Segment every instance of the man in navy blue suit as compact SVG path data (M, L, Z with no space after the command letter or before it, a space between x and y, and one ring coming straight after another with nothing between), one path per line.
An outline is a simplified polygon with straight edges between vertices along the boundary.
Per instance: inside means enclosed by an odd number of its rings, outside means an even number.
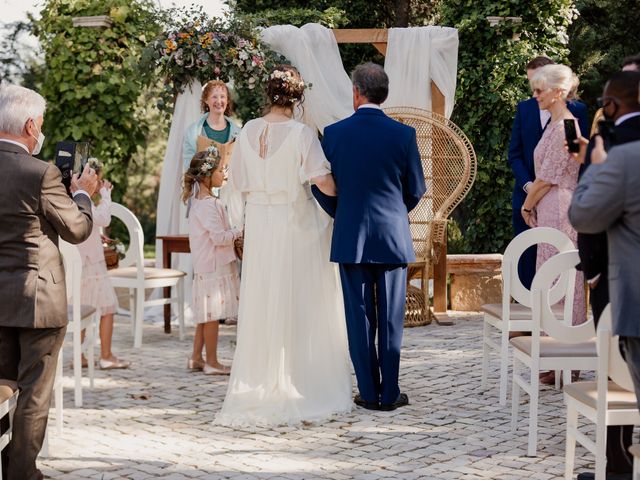
M528 193L528 189L535 179L534 158L534 151L550 118L550 113L546 110L541 111L535 97L518 103L512 131L508 154L508 162L514 174L515 182L512 198L512 217L514 237L521 233L529 228L522 217L521 208ZM535 273L536 263L536 247L531 247L524 253L518 266L519 277L525 287L530 288ZM567 107L578 120L582 135L588 135L589 130L588 115L586 107L582 102L570 101ZM554 63L551 59L542 56L535 58L527 64L526 71L529 80L537 68Z
M371 62L357 67L352 74L354 115L325 128L322 146L331 166L338 192L338 197L327 197L314 187L314 194L323 208L335 219L330 260L339 264L344 298L350 354L356 375L359 393L354 399L355 404L368 409L393 410L409 403L408 395L400 392L398 381L407 278L407 264L415 260L407 213L416 206L426 190L415 130L386 116L379 106L388 95L388 78L382 67Z

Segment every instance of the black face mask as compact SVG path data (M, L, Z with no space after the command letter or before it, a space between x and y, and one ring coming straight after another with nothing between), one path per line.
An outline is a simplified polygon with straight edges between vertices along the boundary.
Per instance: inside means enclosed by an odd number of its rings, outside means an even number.
M604 118L608 121L612 121L613 122L616 116L619 109L619 106L617 102L613 101L609 102L614 106L613 114L609 115L606 113L607 109L603 107L603 114Z

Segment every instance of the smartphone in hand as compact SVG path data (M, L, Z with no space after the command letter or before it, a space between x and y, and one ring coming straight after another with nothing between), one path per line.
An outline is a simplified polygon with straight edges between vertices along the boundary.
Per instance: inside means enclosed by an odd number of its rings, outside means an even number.
M565 140L566 140L569 152L574 153L578 153L580 150L580 145L576 141L578 138L576 128L576 124L574 119L564 119Z
M89 143L83 142L62 141L56 144L55 155L55 164L60 169L62 176L62 182L70 195L71 180L74 173L82 174L81 173L89 157Z

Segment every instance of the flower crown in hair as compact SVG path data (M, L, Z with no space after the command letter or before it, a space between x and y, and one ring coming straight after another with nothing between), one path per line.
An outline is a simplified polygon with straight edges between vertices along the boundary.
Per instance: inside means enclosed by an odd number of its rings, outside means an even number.
M220 154L218 148L213 145L208 147L206 151L207 153L207 157L201 166L200 169L201 174L207 177L211 175L211 171L215 169L215 163L220 160Z
M305 89L307 86L303 80L295 78L293 72L286 70L274 70L270 75L269 79L277 79L284 83L288 84L294 88L301 90ZM279 95L274 95L273 101L277 101L279 99ZM291 101L295 101L293 98ZM308 85L310 88L311 84Z
M98 172L102 171L103 167L103 164L98 159L94 157L90 157L89 159L88 157L87 163L91 169L92 168L94 171Z

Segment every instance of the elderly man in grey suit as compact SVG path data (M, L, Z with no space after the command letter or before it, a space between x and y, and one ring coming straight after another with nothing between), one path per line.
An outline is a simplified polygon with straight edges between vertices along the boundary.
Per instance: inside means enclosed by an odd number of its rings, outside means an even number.
M93 225L90 199L86 192L94 190L97 177L91 169L85 169L81 177L72 179L73 199L69 197L61 181L61 171L55 166L33 157L40 151L44 137L41 130L46 103L43 97L31 90L17 86L2 84L0 88L0 365L0 378L17 382L19 395L14 417L12 440L2 454L2 466L8 480L36 480L44 477L36 467L36 458L41 449L45 433L58 354L62 344L68 320L64 269L58 246L58 237L75 244L82 242L90 235Z
M604 151L602 139L596 136L596 146L592 152L592 164L581 179L574 193L569 212L569 219L578 232L589 233L607 231L609 264L609 285L613 324L613 333L620 336L623 353L631 371L637 395L640 400L640 267L640 184L640 140L613 147L608 154Z

